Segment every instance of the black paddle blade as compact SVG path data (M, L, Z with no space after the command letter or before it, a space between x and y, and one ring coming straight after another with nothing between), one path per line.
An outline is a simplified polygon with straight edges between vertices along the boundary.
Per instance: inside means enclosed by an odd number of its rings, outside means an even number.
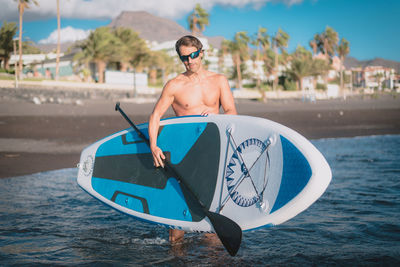
M216 233L222 243L231 256L235 256L240 247L241 242L242 238L242 231L240 227L237 223L230 219L224 216L214 212L206 211L206 214L210 221L213 226Z

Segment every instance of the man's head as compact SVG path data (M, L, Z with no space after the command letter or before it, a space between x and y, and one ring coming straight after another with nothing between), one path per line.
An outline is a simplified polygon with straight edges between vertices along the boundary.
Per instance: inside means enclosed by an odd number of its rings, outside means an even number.
M201 67L201 59L203 54L202 50L203 46L201 42L197 38L193 36L188 35L181 38L176 42L175 47L178 54L181 60L185 66L188 71L197 72Z
M203 46L199 39L196 38L196 37L189 35L181 37L176 43L175 46L176 51L180 57L182 55L180 51L181 46L194 47L198 49L196 50L202 50Z

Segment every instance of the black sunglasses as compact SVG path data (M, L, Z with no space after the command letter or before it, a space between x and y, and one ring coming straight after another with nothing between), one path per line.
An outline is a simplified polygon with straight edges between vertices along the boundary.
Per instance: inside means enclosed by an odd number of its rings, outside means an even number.
M181 61L184 62L188 61L190 56L191 59L194 59L198 57L201 51L201 49L197 50L199 51L193 52L191 54L183 56L180 56Z

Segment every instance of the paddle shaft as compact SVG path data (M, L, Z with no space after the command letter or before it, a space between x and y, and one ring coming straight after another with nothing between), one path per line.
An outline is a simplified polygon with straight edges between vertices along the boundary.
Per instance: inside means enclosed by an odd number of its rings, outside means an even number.
M177 179L179 183L182 183L187 190L192 196L200 205L203 211L207 214L209 211L206 209L204 204L199 200L191 189L186 183L185 181L177 171L171 166L170 162L166 159L165 160L165 165L173 172ZM142 138L146 143L150 148L150 141L130 119L120 107L120 103L118 101L115 108L115 110L120 112L121 114L125 119L137 133L141 139Z
M237 223L230 219L220 214L213 212L209 211L205 206L198 198L183 178L171 165L166 159L165 164L174 174L179 183L183 185L192 197L200 206L205 215L209 220L222 243L231 256L235 256L237 252L240 247L242 236L242 231L240 227ZM138 134L148 145L150 147L149 139L145 136L129 118L125 113L120 107L120 103L116 102L115 110L120 112L125 119Z

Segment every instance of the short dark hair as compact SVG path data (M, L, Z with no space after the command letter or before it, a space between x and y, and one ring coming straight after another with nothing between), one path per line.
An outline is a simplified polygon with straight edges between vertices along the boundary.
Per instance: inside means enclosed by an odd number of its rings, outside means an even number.
M179 48L182 46L191 46L195 47L199 50L203 48L203 46L199 39L191 35L187 35L182 37L176 42L175 47L176 51L180 56Z

